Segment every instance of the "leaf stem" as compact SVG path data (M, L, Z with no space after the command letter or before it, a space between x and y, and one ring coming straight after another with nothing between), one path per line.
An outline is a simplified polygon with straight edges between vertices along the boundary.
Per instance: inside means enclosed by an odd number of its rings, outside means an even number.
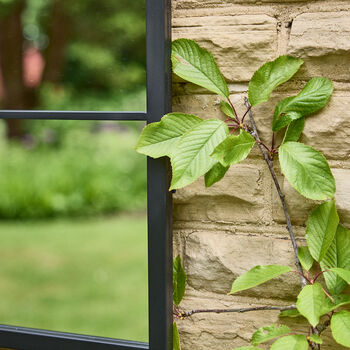
M245 96L245 105L249 110L248 113L250 118L250 122L253 130L251 134L257 142L264 159L267 164L274 183L281 201L283 209L287 224L286 228L287 228L292 244L294 252L295 258L295 264L300 274L300 280L302 288L306 285L306 281L303 275L303 270L300 262L298 256L298 245L297 245L292 226L289 213L287 207L285 199L285 195L283 194L278 181L274 168L272 160L269 157L261 143L251 109L249 109L251 107L247 98Z
M318 278L319 277L324 273L328 271L329 270L326 270L318 272L312 280L312 283L315 283Z
M313 284L313 282L315 281L311 280L303 274L302 274L298 271L292 271L296 273L297 273L297 274L305 279L309 284Z
M231 98L227 98L228 101L230 105L234 112L234 114L236 118L237 123L240 124L241 124L241 123L236 110L230 99Z

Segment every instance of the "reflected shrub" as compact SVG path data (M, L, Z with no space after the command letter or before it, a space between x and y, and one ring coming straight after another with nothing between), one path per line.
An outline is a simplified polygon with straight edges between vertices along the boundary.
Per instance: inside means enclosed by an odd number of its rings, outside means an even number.
M132 147L135 145L139 126L130 128L130 123L105 123L70 121L31 121L25 137L20 141L7 141L2 135L0 145L0 217L7 219L23 218L21 219L66 216L79 216L103 214L134 210L143 210L146 205L146 162L144 157L135 154Z

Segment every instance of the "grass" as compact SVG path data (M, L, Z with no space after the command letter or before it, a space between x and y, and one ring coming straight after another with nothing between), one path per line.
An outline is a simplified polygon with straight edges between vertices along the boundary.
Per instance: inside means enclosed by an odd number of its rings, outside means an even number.
M21 222L0 222L0 323L4 324L116 338L143 341L148 341L147 261L147 231L145 215L126 215L114 217Z

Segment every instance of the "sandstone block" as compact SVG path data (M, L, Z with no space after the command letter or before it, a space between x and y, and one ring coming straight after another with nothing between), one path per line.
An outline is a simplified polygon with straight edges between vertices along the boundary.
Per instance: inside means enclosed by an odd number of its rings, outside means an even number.
M184 262L188 279L189 286L197 290L214 292L219 293L228 293L231 289L232 283L236 278L256 265L278 264L294 266L294 257L291 244L287 237L265 236L258 234L245 235L239 234L230 234L223 232L219 232L202 231L192 233L186 240L185 245ZM300 281L296 274L289 273L252 289L238 293L241 295L265 298L294 299L297 294L300 287Z
M336 91L327 106L319 112L313 115L307 117L305 127L300 141L305 143L315 148L323 153L327 159L350 160L350 95L344 92ZM173 111L194 114L205 119L211 118L226 119L220 108L220 98L214 95L202 94L204 95L181 95L173 98ZM272 120L275 107L280 99L297 94L300 90L292 90L288 93L274 93L269 102L261 104L253 108L254 115L261 139L269 143L272 136ZM239 115L243 115L245 110L243 97L247 94L233 94L231 99L237 109Z
M301 141L315 148L323 153L327 159L339 159L350 160L350 96L346 94L335 92L328 105L318 113L312 116L307 117L305 127Z
M266 15L238 15L173 18L173 39L182 38L192 39L196 41L203 47L212 52L216 60L226 79L231 82L244 81L248 81L256 69L268 60L272 59L276 56L277 42L276 19Z
M300 57L305 59L305 66L301 69L301 74L308 76L327 76L336 80L345 80L349 81L350 73L350 43L349 39L350 31L350 23L349 18L350 12L343 11L331 12L304 13L296 17L293 22L288 47L288 54Z
M231 350L237 347L250 345L252 334L260 327L276 323L288 325L296 334L307 334L308 326L304 318L296 318L292 319L284 318L279 318L279 311L255 311L257 312L241 313L217 314L208 313L196 314L189 319L178 321L182 350L200 350L204 349L217 350ZM282 305L277 301L269 301L246 298L243 300L233 300L231 304L226 303L223 305L219 296L209 292L207 296L194 296L186 297L180 306L185 310L216 308L241 308L254 306L273 305ZM345 348L335 343L329 330L321 334L324 342L321 349L334 350L345 350ZM269 349L273 341L258 346L264 349Z
M214 95L203 94L189 95L184 94L184 95L173 96L173 105L172 110L175 112L182 112L196 115L204 119L214 118L222 120L226 120L226 116L220 110L220 98ZM275 106L281 97L277 96L273 96L270 102L261 104L253 108L254 116L259 132L259 134L262 140L271 140L272 134L272 119ZM244 96L248 96L246 92L245 94L234 94L230 96L231 100L236 108L238 114L242 117L246 110L244 103Z
M267 215L267 211L262 178L263 172L255 166L247 165L243 163L231 167L223 179L209 188L205 187L203 178L201 178L194 183L182 189L177 190L174 196L174 220L190 221L194 220L198 221L229 222L252 222L263 221Z
M299 225L304 225L312 209L318 205L318 202L307 199L300 195L289 183L285 178L281 176L280 179L284 193L286 196L286 200L290 211L292 222ZM335 198L337 207L341 222L346 226L350 227L350 169L331 169L336 181L337 189ZM285 221L284 215L278 195L276 191L273 191L273 216L274 220L281 223Z

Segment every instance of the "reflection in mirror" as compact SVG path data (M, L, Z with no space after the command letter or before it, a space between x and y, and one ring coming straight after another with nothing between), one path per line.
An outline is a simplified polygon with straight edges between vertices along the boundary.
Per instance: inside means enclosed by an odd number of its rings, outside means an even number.
M146 193L146 159L132 150L144 122L111 122L35 120L20 121L25 132L23 137L12 139L6 137L5 123L0 119L0 324L27 327L148 342L148 295Z
M145 71L146 52L145 31L145 0L27 0L0 0L0 110L80 110L117 111L144 111L146 102L145 93L146 76Z

